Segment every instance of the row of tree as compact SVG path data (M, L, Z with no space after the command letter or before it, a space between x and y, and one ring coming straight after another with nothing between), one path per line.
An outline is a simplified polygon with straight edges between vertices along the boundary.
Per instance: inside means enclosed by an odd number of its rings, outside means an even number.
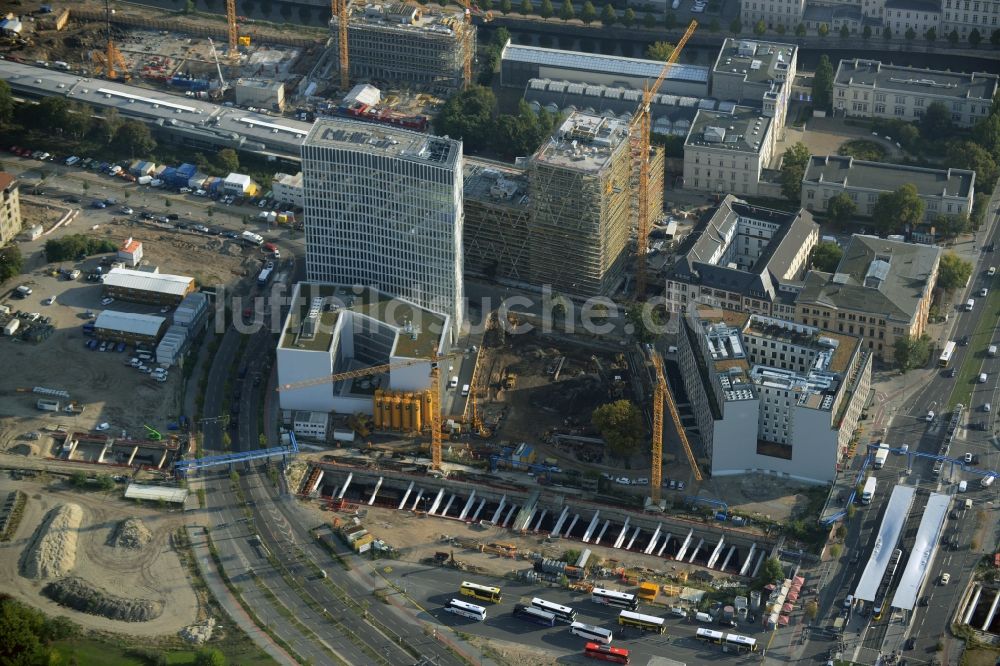
M505 157L525 156L532 154L552 133L559 116L542 109L536 114L524 100L520 101L517 114L511 115L505 114L495 115L496 99L491 89L480 86L472 86L467 90L456 93L447 101L434 123L436 134L462 139L466 153L492 152Z
M974 48L978 47L984 40L984 34L977 29L973 29L966 38L968 44ZM933 26L922 34L923 40L932 45L938 42L941 37ZM842 40L856 39L859 35L851 31L845 24L836 32ZM943 36L953 46L958 45L962 38L957 29ZM876 36L871 26L865 25L859 36L866 42ZM768 28L763 20L758 20L753 27L753 32L759 36L767 32ZM831 34L831 28L826 24L820 24L816 31L817 35L825 38ZM991 32L989 39L990 43L995 46L1000 46L1000 28ZM805 37L808 31L804 24L800 23L793 28L794 34L799 37ZM909 28L902 34L905 39L912 42L917 39L918 34L913 28ZM897 36L887 25L882 31L880 37L885 40L890 40ZM780 23L774 30L781 36L792 29ZM734 32L740 32L735 27L735 21L733 27Z
M111 241L94 238L81 234L72 234L59 238L55 238L47 240L44 247L46 259L51 262L72 261L82 257L97 255L116 251L116 245Z

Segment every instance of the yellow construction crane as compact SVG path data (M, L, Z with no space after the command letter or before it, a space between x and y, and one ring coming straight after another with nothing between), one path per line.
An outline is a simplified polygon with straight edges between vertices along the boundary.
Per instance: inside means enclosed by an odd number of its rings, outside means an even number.
M637 181L634 193L636 197L638 210L637 241L636 288L635 293L637 301L644 301L647 283L646 271L648 244L648 238L650 231L649 208L649 194L651 125L650 108L653 99L689 39L698 26L697 21L692 21L664 65L655 83L644 88L642 100L630 123L630 140L632 145L633 173Z
M471 406L471 422L473 431L480 437L485 439L490 437L492 433L483 423L478 410L478 399L477 395L479 386L478 381L480 364L477 362L474 366L473 374L470 380L469 393L469 399Z
M650 478L651 486L651 497L654 504L659 503L662 478L663 407L664 403L667 404L678 435L695 478L698 482L703 480L700 470L683 427L672 396L667 385L663 368L662 360L657 351L651 351L650 355L655 369L655 382L653 413L652 452L652 466Z
M442 446L440 392L440 371L439 364L447 357L441 356L436 356L429 359L413 359L390 364L384 364L335 374L327 376L278 386L278 391L286 391L333 383L347 379L355 378L390 372L391 370L429 362L431 367L430 374L430 390L431 396L430 417L432 469L440 471L442 464Z
M345 93L350 86L349 75L348 30L349 13L348 12L348 0L331 0L331 7L332 15L338 17L338 35L339 57L340 87Z
M226 0L226 16L228 31L229 59L232 64L238 64L239 59L237 18L236 7L236 0Z
M472 66L475 55L471 34L472 17L473 12L482 17L484 22L488 22L493 19L493 15L492 11L484 12L473 6L471 0L461 0L464 10L464 20L467 26L466 37L466 52L463 61L463 87L467 88L471 85L472 79Z
M107 41L105 51L93 51L92 56L96 75L105 77L111 80L129 80L128 66L122 55L113 42L111 23L110 19L112 11L110 7L110 0L106 0L106 21Z

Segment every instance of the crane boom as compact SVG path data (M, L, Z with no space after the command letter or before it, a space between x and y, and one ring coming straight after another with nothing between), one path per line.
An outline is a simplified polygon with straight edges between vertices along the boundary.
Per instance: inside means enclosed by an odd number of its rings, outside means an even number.
M226 0L226 16L228 33L229 55L230 62L238 62L239 55L238 46L238 35L236 5L236 0Z
M662 464L662 402L665 401L671 415L672 420L694 476L697 481L702 481L703 477L692 450L684 428L682 424L672 395L666 383L662 361L658 353L654 351L651 354L656 374L656 394L658 394L659 410L659 433L657 437L656 414L658 405L654 404L654 448L660 448L653 452L654 466L651 476L651 481L660 476L660 465L656 464L657 458ZM659 446L655 445L658 440Z
M681 51L697 28L697 21L692 20L687 29L664 64L658 77L652 85L645 87L641 103L630 124L630 137L632 144L633 159L637 162L633 166L633 171L637 173L636 201L637 209L637 244L636 287L635 291L637 300L645 299L647 283L646 269L647 265L648 238L650 231L649 206L650 149L651 131L650 105L666 77L679 57Z
M350 85L349 57L348 44L348 24L349 20L348 7L348 0L332 0L332 15L337 16L338 20L338 38L339 60L340 86L343 92L346 92Z

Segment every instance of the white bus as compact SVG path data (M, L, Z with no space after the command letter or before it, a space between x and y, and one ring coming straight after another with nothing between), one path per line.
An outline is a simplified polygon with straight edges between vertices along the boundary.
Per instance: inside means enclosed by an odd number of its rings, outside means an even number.
M479 621L484 621L486 617L486 610L484 607L469 603L456 599L452 599L444 609L446 611L458 615Z
M704 628L699 628L696 633L696 638L701 641L709 643L719 644L723 644L724 640L724 636L723 632Z
M638 607L638 600L635 595L602 588L594 588L592 592L591 600L596 603L620 607L635 611Z
M545 626L552 627L555 623L555 614L524 604L516 604L512 612L512 614L516 617Z
M734 648L741 652L748 651L752 652L757 650L757 643L756 639L741 635L733 634L727 634L725 638L725 645L729 648Z
M481 600L489 601L493 603L500 603L502 598L500 587L486 586L474 583L462 581L460 588L460 594L467 596L471 596Z
M653 631L662 634L665 630L665 623L663 618L622 610L619 616L619 624L622 626L629 626L636 627L645 631Z
M554 615L557 620L566 623L572 623L576 621L577 614L575 610L569 607L544 600L536 597L531 600L531 606Z
M957 344L953 341L950 341L946 343L938 362L940 367L947 367L952 359Z
M579 622L572 622L570 629L572 634L606 645L611 643L613 639L613 635L611 631L607 629Z

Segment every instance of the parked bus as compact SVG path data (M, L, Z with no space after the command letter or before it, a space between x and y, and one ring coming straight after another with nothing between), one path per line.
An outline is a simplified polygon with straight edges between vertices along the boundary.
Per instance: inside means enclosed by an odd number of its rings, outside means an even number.
M638 607L638 600L635 595L602 588L594 588L592 592L591 600L596 603L626 608L634 612Z
M458 615L479 621L484 621L486 617L486 610L484 607L469 603L456 599L452 599L444 609L446 611Z
M723 632L704 628L699 628L696 633L696 638L701 641L708 643L719 644L723 644L725 638Z
M531 600L531 606L543 611L550 613L555 616L556 620L570 624L576 621L577 614L575 610L569 607L544 600L536 597Z
M663 618L622 610L619 616L619 624L623 626L631 626L639 628L645 631L654 631L658 633L663 634L665 630L665 623Z
M606 645L611 643L613 639L613 635L611 631L607 629L579 622L573 622L570 628L572 634L582 637L590 641L595 641Z
M555 614L524 604L516 604L512 612L515 617L536 623L545 626L552 627L555 623Z
M471 596L478 599L495 603L500 603L502 597L500 587L486 586L468 582L462 582L460 588L460 594L467 596Z
M948 341L945 346L942 352L938 363L940 367L947 367L952 359L956 346L955 341Z
M753 652L757 650L757 643L756 639L741 635L733 634L727 634L725 638L725 646L731 649L735 649L739 652Z
M629 651L628 649L593 643L586 643L584 650L584 655L590 658L621 664L630 664Z

